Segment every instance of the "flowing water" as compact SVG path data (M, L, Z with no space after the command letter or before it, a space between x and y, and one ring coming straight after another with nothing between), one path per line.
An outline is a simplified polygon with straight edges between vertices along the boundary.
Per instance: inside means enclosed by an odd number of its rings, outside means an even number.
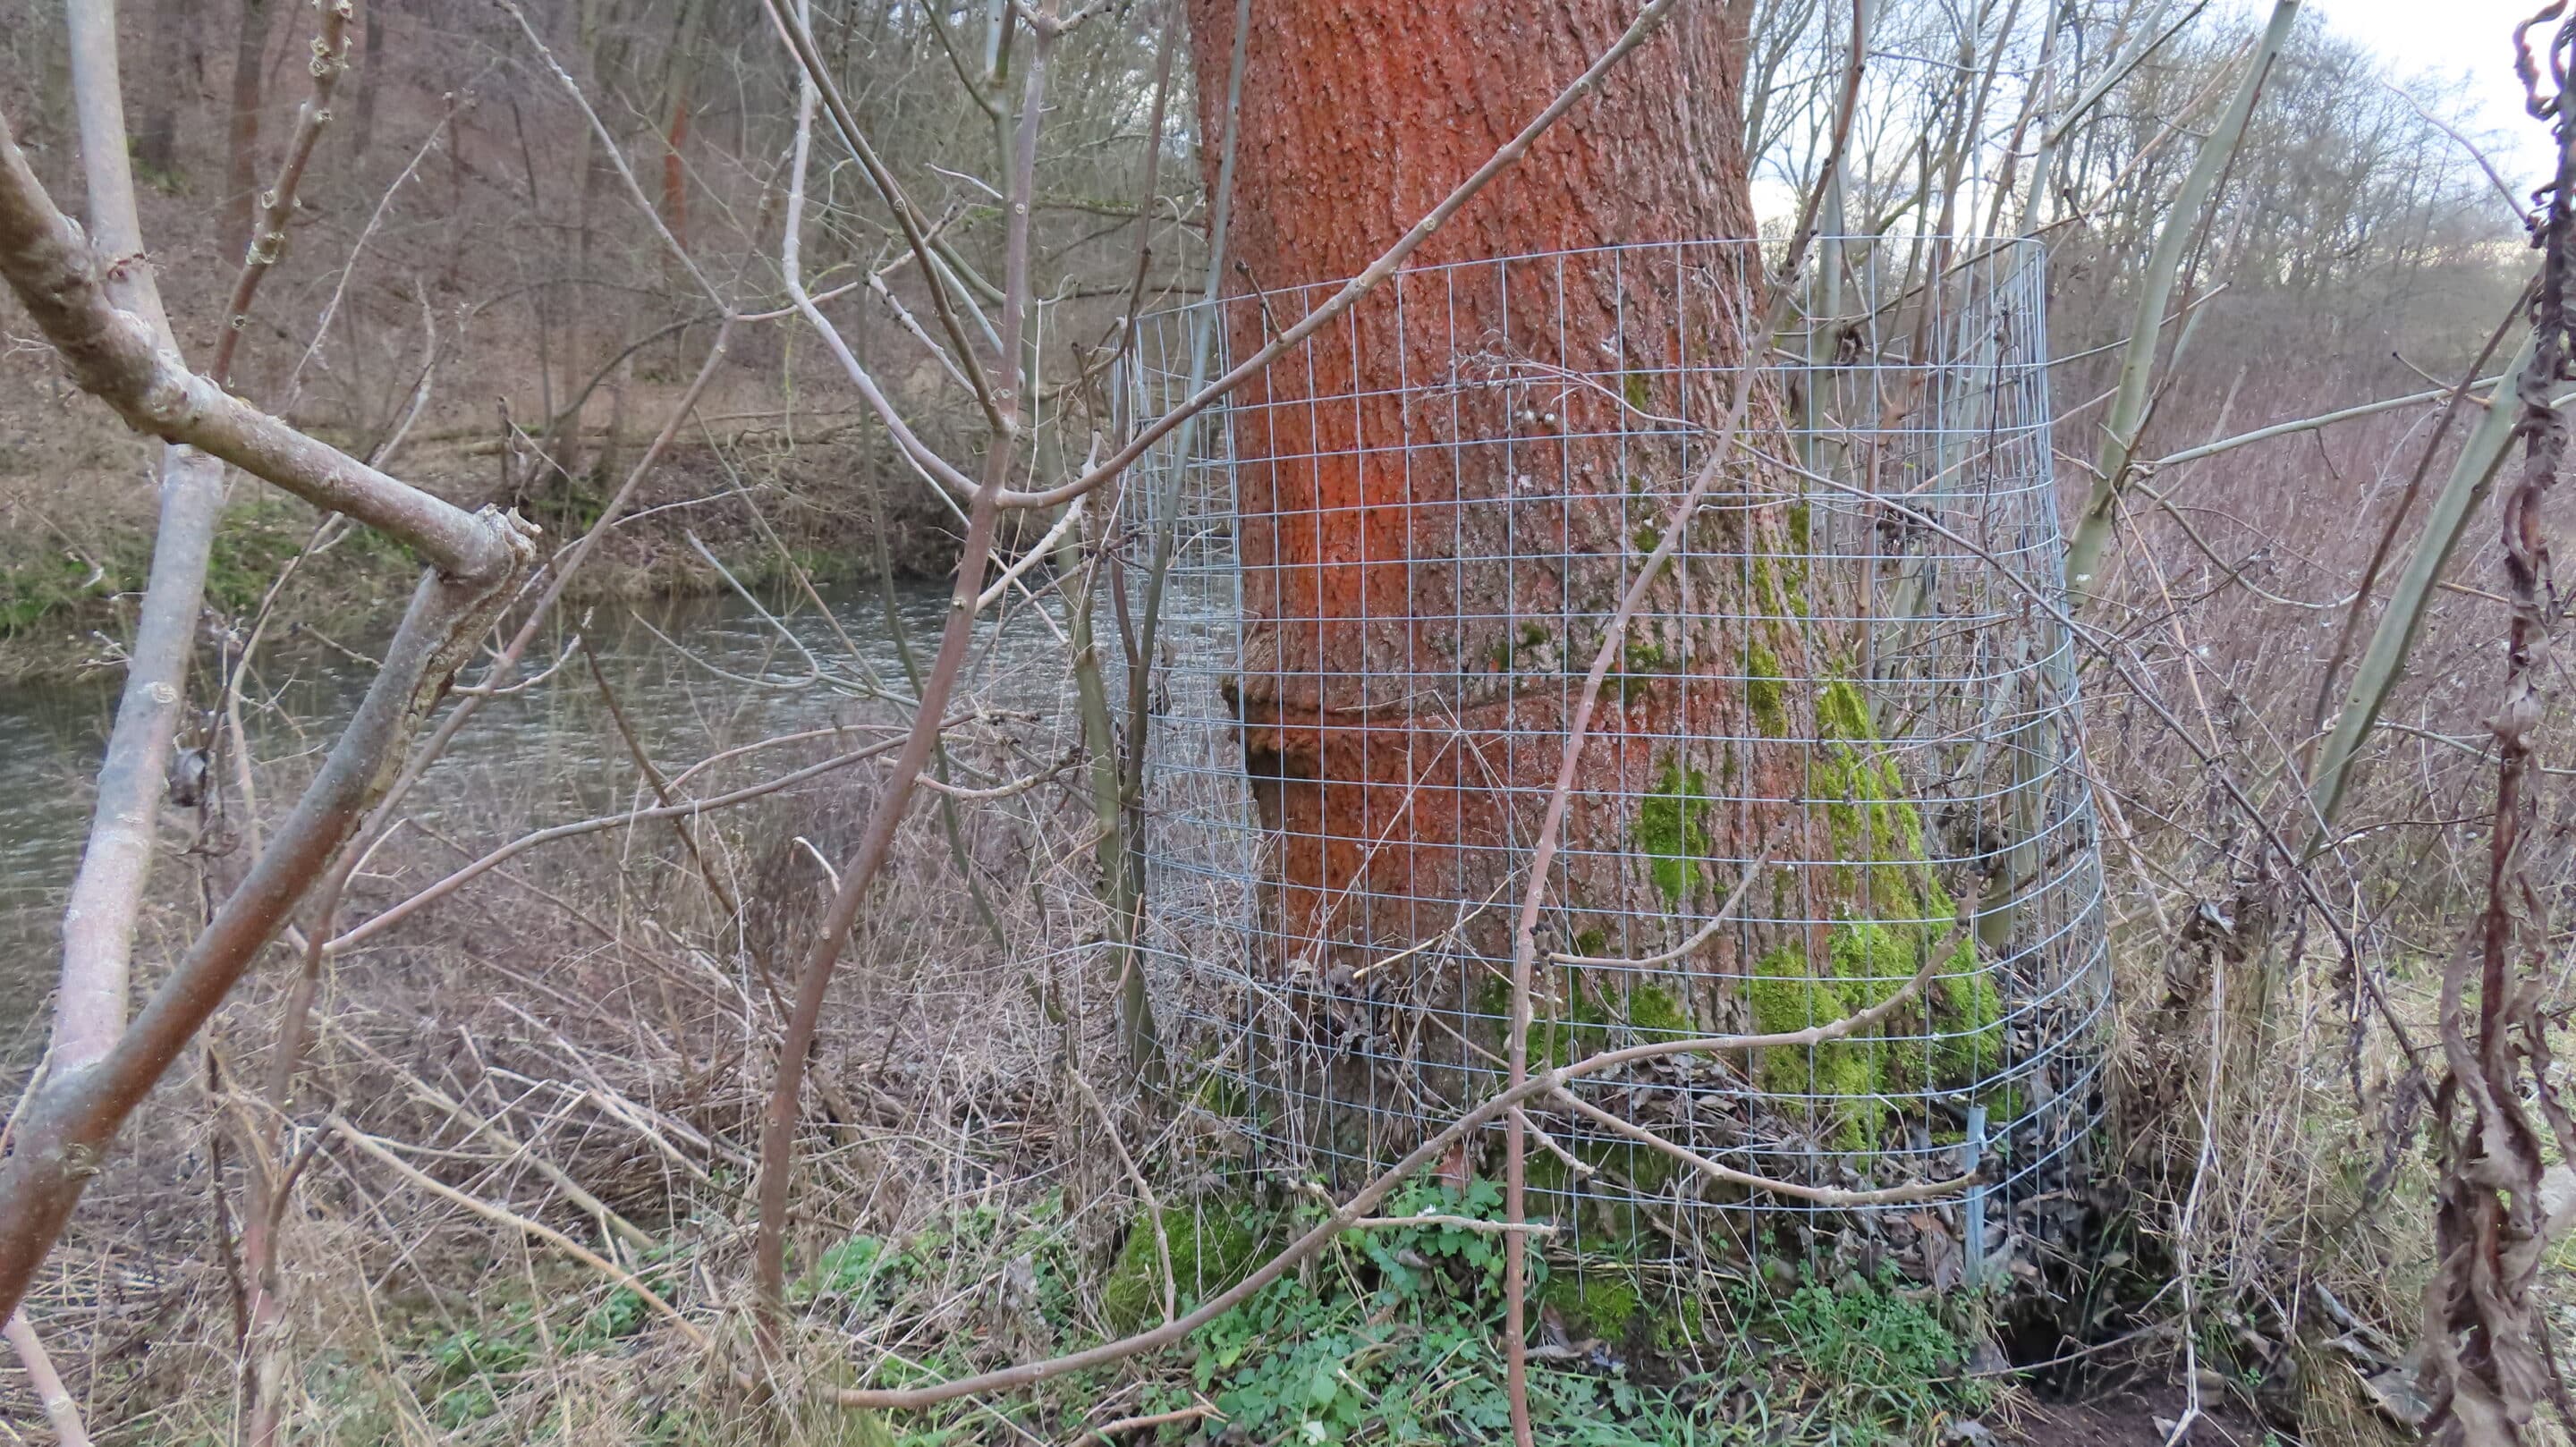
M911 691L881 591L871 586L823 594L829 617L807 605L773 621L737 596L606 604L568 614L559 635L532 645L520 677L543 670L576 632L588 641L646 749L667 774L719 749L866 716L882 722L890 711L853 687L871 676L897 695ZM60 912L88 824L89 778L103 746L120 679L111 673L90 681L0 689L0 1078L15 1077L41 1053L59 953ZM633 804L638 777L588 668L577 657L524 692L487 702L415 794L407 812L426 833L484 846L496 800L541 826ZM324 750L363 692L371 669L342 648L373 641L302 637L264 648L247 680L245 722L267 791L282 791L303 776L294 756ZM1065 657L1043 621L1023 609L985 625L961 691L1000 706L1056 713ZM913 584L897 589L894 603L917 659L926 668L946 612L947 588ZM168 853L189 838L187 817L166 813L156 881L176 878ZM137 953L142 973L176 947L148 937ZM292 801L262 794L261 814L273 819Z

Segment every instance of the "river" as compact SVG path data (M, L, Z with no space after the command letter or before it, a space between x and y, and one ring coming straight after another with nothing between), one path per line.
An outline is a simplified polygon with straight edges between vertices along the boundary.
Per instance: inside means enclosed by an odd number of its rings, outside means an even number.
M647 749L669 772L720 748L849 719L868 706L853 683L870 673L894 690L908 692L902 659L875 585L823 593L830 614L773 600L786 633L737 595L596 605L568 611L557 634L532 646L520 677L548 667L576 632L588 642ZM88 824L89 778L102 749L121 678L110 670L90 680L0 689L0 1004L0 1079L14 1078L41 1053L59 951L60 914ZM486 703L423 783L407 813L431 827L501 793L544 823L625 806L638 779L587 667L576 658L525 691ZM262 765L325 747L357 703L371 670L351 653L377 640L306 636L263 647L247 677L245 730ZM996 705L1056 712L1065 656L1044 622L1023 605L982 626L963 691ZM895 590L896 610L925 668L946 612L947 587L914 583ZM167 850L187 840L186 816L166 813L156 882L177 878ZM275 818L291 801L262 795L262 814ZM137 952L147 979L158 951L147 941Z

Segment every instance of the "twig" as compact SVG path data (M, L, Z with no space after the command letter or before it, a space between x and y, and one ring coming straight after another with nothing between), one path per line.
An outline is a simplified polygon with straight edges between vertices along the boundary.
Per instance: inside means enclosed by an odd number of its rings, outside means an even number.
M1086 1430L1078 1440L1096 1439L1107 1444L1118 1434L1201 1420L1225 1421L1225 1417L1212 1405L1202 1403L1186 1408L1152 1414L1122 1418Z
M791 17L779 0L761 0L765 10L801 68L803 85L819 99L872 185L896 219L929 287L933 306L989 428L1004 431L1007 407L967 338L934 252L930 231L856 121L802 18ZM997 347L997 363L1004 379L999 390L1015 390L1007 379L1016 376L1022 365L1015 346ZM1014 219L1024 224L1028 216L1027 195L1021 196ZM809 125L800 122L800 140Z
M328 951L338 954L378 934L474 878L535 847L563 839L658 819L687 817L751 800L881 755L897 746L898 741L890 739L839 755L771 779L703 799L589 818L536 830L480 857L408 898L329 940Z
M1144 1204L1146 1217L1154 1236L1163 1288L1163 1321L1167 1324L1177 1316L1177 1288L1168 1235L1159 1201L1124 1141L1117 1124L1088 1082L1077 1069L1066 1073L1100 1122L1122 1165Z
M687 248L674 236L636 178L626 158L626 149L603 123L576 82L547 47L514 0L499 0L549 71L559 80L589 125L594 136L626 188L629 197L668 252L728 321L733 315L733 307L697 265Z
M546 1241L630 1291L672 1323L699 1351L710 1351L714 1344L707 1334L639 1278L554 1229L435 1180L335 1114L325 1120L329 1129L415 1186L460 1206L483 1219Z
M1554 1138L1553 1134L1542 1127L1523 1110L1517 1107L1512 1111L1519 1127L1524 1133L1552 1155L1579 1180L1588 1179L1598 1173L1597 1168L1574 1154Z
M784 1315L785 1231L801 1087L831 977L867 893L890 850L917 784L938 748L943 718L973 636L976 605L993 544L1005 482L1013 467L1021 428L1017 365L1031 292L1028 198L1033 195L1038 132L1052 43L1042 35L1033 44L1013 161L1005 269L1007 300L1000 327L1006 374L994 397L999 418L989 442L983 478L974 496L940 648L920 688L918 711L841 882L815 931L812 948L799 979L762 1120L754 1283L760 1345L774 1352ZM800 93L787 229L790 246L800 229L817 85L810 68Z
M2440 131L2469 155L2502 200L2509 214L2521 215L2524 209L2524 201L2504 180L2483 150L2453 125L2436 114L2407 89L2393 80L2383 77L2382 84L2408 104L2420 118Z
M1596 957L1552 951L1548 957L1551 963L1584 966L1611 966L1635 968L1667 963L1684 958L1712 938L1730 917L1770 860L1770 849L1767 845L1748 866L1738 882L1704 925L1681 944L1659 953L1643 957Z
M1566 1090L1553 1093L1560 1104L1632 1141L1646 1145L1725 1184L1831 1207L1855 1208L1920 1201L1953 1194L1977 1182L1977 1174L1883 1189L1859 1191L1810 1186L1740 1171L1693 1152L1652 1131L1593 1106Z
M1418 1227L1438 1227L1459 1229L1484 1234L1510 1235L1515 1233L1539 1237L1554 1237L1559 1229L1547 1223L1510 1222L1435 1213L1424 1214L1394 1217L1362 1217L1351 1224L1356 1229L1396 1229Z
M354 14L354 0L319 0L320 29L310 46L311 93L299 109L296 126L275 182L258 198L262 207L225 308L225 323L217 342L209 375L218 386L228 386L240 339L249 322L251 302L265 277L284 255L300 184L320 136L331 119L330 105L338 81L347 68L346 26Z
M92 1441L81 1418L77 1402L68 1391L43 1344L22 1311L12 1311L5 1324L5 1338L17 1356L61 1447L89 1447Z
M2500 374L2340 409L2319 415L2270 425L2185 449L2136 465L2142 471L2150 473L2217 455L2247 445L2318 430L2341 423L2410 406L2450 399L2454 406L2479 389L2491 388L2511 380L2510 374ZM2494 343L2490 340L2489 351L2480 355L2481 364L2491 352ZM2438 444L2438 432L2431 442Z
M577 638L574 646L580 650L615 727L632 758L662 806L667 809L675 807L670 785L651 759L629 721L593 650L581 646ZM690 821L693 812L671 814L672 827L727 920L735 919L741 912L739 903L720 878L699 843Z

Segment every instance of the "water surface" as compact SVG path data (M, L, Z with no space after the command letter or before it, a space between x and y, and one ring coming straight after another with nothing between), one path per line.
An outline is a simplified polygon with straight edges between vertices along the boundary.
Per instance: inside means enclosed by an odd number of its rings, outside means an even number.
M607 604L569 611L556 634L531 646L521 678L549 666L578 633L596 653L627 717L666 774L717 750L796 730L890 715L887 704L863 696L870 681L903 695L910 687L881 592L872 585L823 594L831 615L773 599L770 614L736 596ZM41 1053L59 951L60 914L88 824L90 777L103 746L122 676L110 672L86 681L0 688L0 1077L14 1077ZM494 797L525 805L544 824L633 804L638 777L588 668L576 657L525 692L487 702L410 799L409 816L466 844L492 843L476 831ZM363 693L370 670L355 656L381 640L301 636L263 647L246 679L246 725L260 769L262 815L279 818L292 801L282 794L303 773L296 756L325 750ZM984 624L964 688L998 705L1054 711L1064 656L1045 624L1024 609ZM947 609L947 587L917 584L897 588L894 606L919 661L926 668ZM166 811L156 884L177 877L168 852L186 841L193 815ZM154 963L148 942L137 956L146 973Z

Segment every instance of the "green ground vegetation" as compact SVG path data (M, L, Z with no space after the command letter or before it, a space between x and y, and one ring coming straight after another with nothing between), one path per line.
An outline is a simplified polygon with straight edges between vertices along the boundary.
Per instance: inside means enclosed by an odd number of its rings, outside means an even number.
M1453 1219L1343 1233L1315 1257L1249 1296L1174 1350L1057 1380L1029 1393L899 1415L799 1410L791 1441L890 1447L1072 1438L1103 1416L1212 1404L1224 1419L1170 1425L1150 1441L1413 1446L1504 1437L1502 1235L1459 1223L1500 1219L1501 1189L1483 1180L1401 1186L1380 1214ZM1763 1283L1692 1275L1553 1247L1534 1254L1533 1333L1560 1349L1533 1363L1530 1397L1539 1441L1573 1447L1727 1444L1815 1447L1937 1440L1940 1423L1988 1406L1988 1392L1959 1376L1975 1326L1889 1281ZM717 1362L672 1363L667 1332L642 1298L558 1261L486 1262L477 1289L386 1311L378 1351L320 1350L302 1360L318 1440L547 1441L615 1414L629 1442L704 1447L776 1440L777 1419L724 1388ZM903 1386L992 1365L998 1343L1020 1351L1067 1351L1161 1319L1160 1266L1148 1226L1136 1219L1105 1275L1080 1273L1059 1193L1014 1209L973 1205L906 1239L852 1234L812 1254L790 1281L798 1317L834 1330L799 1347L833 1383ZM1164 1215L1182 1311L1241 1280L1260 1258L1322 1219L1320 1205L1268 1208L1242 1198L1208 1198ZM675 1250L645 1253L638 1274L657 1291L687 1302L696 1265Z

